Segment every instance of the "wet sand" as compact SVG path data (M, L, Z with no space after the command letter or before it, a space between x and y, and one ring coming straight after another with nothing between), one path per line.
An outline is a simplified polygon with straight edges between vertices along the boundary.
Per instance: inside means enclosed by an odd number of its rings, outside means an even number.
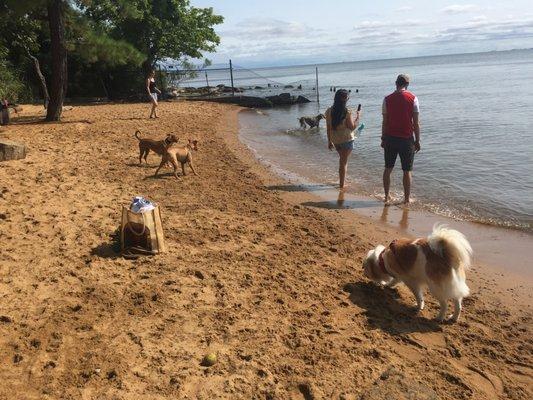
M75 107L65 113L64 124L35 123L40 108L27 105L16 124L0 130L0 137L27 143L27 159L0 164L0 398L51 399L142 399L178 398L183 399L387 399L404 398L431 399L522 399L531 397L531 292L525 281L504 282L501 276L477 263L468 277L473 294L466 302L462 321L454 325L438 325L431 320L438 308L431 296L421 316L413 315L414 297L403 287L385 291L366 281L361 272L362 257L377 243L386 243L403 233L352 212L349 219L341 216L344 211L306 204L317 200L312 193L288 190L291 184L262 167L238 140L237 107L196 103L162 103L161 120L147 120L148 104ZM145 195L161 205L169 253L128 262L114 254L113 235L119 225L120 207L136 195ZM149 155L150 167L138 167L136 129L156 139L170 133L201 140L194 158L200 176L187 175L178 181L168 171L159 179L152 178L159 157ZM216 351L219 361L212 367L200 366L203 355Z

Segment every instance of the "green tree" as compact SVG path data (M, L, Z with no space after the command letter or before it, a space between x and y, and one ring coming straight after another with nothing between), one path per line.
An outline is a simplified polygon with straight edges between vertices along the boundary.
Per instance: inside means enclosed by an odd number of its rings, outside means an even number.
M0 9L6 22L0 30L10 49L12 58L20 59L20 53L24 53L31 61L40 80L46 104L48 93L45 79L40 70L39 60L33 54L38 47L36 38L39 25L36 21L45 21L48 29L46 51L50 53L48 57L50 64L50 101L47 111L46 119L50 121L56 121L60 119L67 88L68 77L67 68L67 51L83 62L103 66L114 66L129 62L140 64L143 59L139 51L130 44L122 40L116 40L109 37L80 12L74 1L62 0L0 0ZM78 7L91 0L77 0Z
M6 98L13 102L18 100L18 95L22 89L23 85L17 77L13 70L13 68L6 60L7 52L7 48L0 47L0 99Z
M215 14L212 8L199 8L191 6L189 0L92 0L80 5L93 20L101 24L113 38L121 38L134 45L144 56L143 67L145 71L154 67L157 61L166 58L180 59L185 58L202 58L204 52L213 52L220 41L213 27L223 22L223 17Z
M12 69L13 65L25 70L28 76L39 78L44 98L50 94L46 120L53 121L60 119L67 88L77 89L91 87L99 81L106 92L106 78L124 93L130 93L136 89L136 79L130 78L142 75L137 70L142 63L145 70L154 67L157 61L167 57L185 62L190 58L202 58L204 52L213 52L220 41L212 26L223 22L222 17L214 14L212 8L193 8L188 0L0 0L0 47L7 49L0 57L3 69L9 69L10 76L3 72L4 79L15 82L10 90L20 90L20 80L15 79L22 72ZM67 68L68 64L75 74L69 82ZM127 71L117 66L128 65Z

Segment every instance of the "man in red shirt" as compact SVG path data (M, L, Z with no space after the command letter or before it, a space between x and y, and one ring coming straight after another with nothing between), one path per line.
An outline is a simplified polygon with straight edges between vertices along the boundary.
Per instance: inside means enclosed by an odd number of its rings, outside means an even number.
M383 183L385 194L385 203L389 204L391 199L389 194L390 184L390 177L398 155L400 156L403 173L404 204L410 203L410 193L412 178L411 173L414 160L414 154L420 150L419 106L417 97L412 93L407 90L410 80L409 75L401 74L396 78L396 91L384 98L382 109L383 118L382 129L381 146L384 150L385 164L385 169L383 175Z

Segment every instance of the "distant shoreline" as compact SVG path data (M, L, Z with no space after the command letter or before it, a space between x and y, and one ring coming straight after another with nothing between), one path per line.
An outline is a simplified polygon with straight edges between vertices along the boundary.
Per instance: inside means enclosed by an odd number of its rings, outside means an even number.
M524 48L522 49L496 50L477 52L455 53L451 53L435 54L419 56L405 57L383 58L352 60L329 62L306 63L302 64L277 64L265 66L253 65L249 65L245 64L238 67L257 70L263 70L275 68L288 68L324 66L337 64L360 63L386 61L394 61L427 58L433 58L453 56L472 55L485 55L499 53L503 53L522 52L533 51L533 48ZM217 63L210 66L214 71L216 68L227 67L227 63ZM205 69L209 72L210 68Z

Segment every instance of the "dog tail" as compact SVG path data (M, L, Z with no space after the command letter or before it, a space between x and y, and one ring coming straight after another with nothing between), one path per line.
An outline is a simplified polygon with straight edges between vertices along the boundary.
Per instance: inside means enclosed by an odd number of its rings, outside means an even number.
M138 135L142 133L138 130L135 132L135 137L139 140L141 140Z
M464 235L460 232L456 230L450 229L445 225L435 224L432 233L428 237L428 242L432 251L438 255L449 260L452 267L456 269L462 267L466 270L470 268L472 255L473 252L470 244Z

